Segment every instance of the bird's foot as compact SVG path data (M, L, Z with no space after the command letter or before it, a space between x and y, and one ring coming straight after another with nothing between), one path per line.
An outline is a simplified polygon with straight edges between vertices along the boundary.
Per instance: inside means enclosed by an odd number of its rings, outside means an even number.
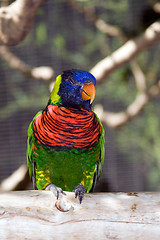
M46 190L50 190L56 197L58 199L60 194L66 195L63 191L62 189L51 183L47 185L45 189Z
M85 187L81 184L77 185L74 189L73 192L75 192L75 198L79 197L78 198L80 203L80 205L82 201L85 193Z

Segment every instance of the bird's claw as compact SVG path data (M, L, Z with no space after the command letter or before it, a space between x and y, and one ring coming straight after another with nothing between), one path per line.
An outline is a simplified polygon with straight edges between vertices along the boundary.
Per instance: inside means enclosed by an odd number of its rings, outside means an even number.
M49 190L55 195L58 200L59 198L60 193L64 195L66 195L64 191L63 193L63 190L55 185L53 184L48 184L45 189L45 190Z
M81 184L77 185L74 189L73 192L75 192L75 198L79 197L78 198L80 203L80 205L82 201L85 193L85 187Z

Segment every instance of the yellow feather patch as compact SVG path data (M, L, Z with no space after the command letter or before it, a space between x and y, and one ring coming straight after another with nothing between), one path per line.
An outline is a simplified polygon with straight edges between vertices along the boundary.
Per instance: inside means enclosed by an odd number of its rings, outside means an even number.
M89 190L86 191L89 192L89 191L92 186L93 182L93 174L95 173L88 171L84 171L86 172L83 172L84 177L81 182L82 185L86 188L88 186L90 187L88 188Z
M58 75L56 79L56 81L54 85L53 89L51 93L50 98L53 103L57 103L60 102L60 96L58 94L62 78L61 75Z
M43 185L43 190L49 183L50 185L51 181L49 175L49 170L45 171L44 171L40 170L42 171L37 171L36 174L36 181L37 187L38 189L42 189L41 185L42 187Z

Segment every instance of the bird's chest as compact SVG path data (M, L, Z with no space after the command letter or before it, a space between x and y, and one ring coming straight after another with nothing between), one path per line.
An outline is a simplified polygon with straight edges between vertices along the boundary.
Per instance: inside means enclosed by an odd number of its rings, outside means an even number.
M35 120L33 125L34 131L34 135L39 142L48 147L56 147L77 148L82 149L86 148L90 148L99 140L100 134L100 127L97 118L93 112L89 112L85 110L67 109L63 107L53 106L54 105L49 105L42 114L39 115Z

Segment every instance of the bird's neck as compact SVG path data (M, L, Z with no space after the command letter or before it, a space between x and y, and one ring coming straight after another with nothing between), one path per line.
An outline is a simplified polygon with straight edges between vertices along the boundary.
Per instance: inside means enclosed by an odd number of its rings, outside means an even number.
M84 102L86 103L81 106L74 104L75 103L71 104L71 103L69 104L65 103L67 104L62 104L61 101L54 102L49 99L49 101L47 105L47 107L51 105L56 106L60 108L65 108L71 111L71 112L74 111L74 112L77 111L77 112L80 111L86 111L91 112L92 110L92 103L91 105L89 101Z

